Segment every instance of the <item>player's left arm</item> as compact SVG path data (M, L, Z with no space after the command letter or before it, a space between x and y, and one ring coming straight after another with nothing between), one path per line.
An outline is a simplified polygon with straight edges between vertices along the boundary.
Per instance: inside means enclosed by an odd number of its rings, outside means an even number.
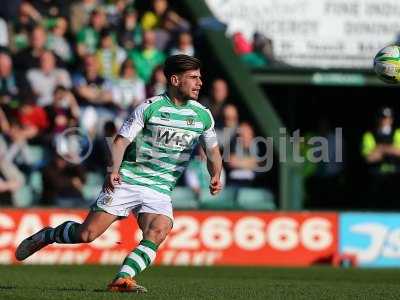
M202 146L205 151L207 158L207 165L208 171L211 177L209 188L212 195L216 195L218 193L222 190L222 184L220 179L222 168L222 160L218 145L217 136L214 127L214 121L212 117L210 112L208 111L210 119L210 123L208 128L204 131L200 137L200 142Z
M210 192L213 196L214 195L218 194L222 189L222 184L220 179L222 168L222 160L219 148L219 146L218 145L210 149L207 149L206 154L207 152L207 165L208 171L211 177L209 188L210 188Z

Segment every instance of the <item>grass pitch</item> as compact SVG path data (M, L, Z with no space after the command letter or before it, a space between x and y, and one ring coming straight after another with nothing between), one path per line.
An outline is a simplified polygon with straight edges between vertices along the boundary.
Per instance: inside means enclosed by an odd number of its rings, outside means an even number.
M153 267L142 274L138 282L148 288L149 293L139 295L130 293L120 294L105 292L105 287L117 270L118 266L0 266L0 299L8 299L12 300L27 299L43 300L50 299L62 300L67 299L76 299L80 300L91 299L153 299L254 299L365 299L400 299L400 270L391 269L387 270L375 269L341 269L326 267L298 268L226 267Z

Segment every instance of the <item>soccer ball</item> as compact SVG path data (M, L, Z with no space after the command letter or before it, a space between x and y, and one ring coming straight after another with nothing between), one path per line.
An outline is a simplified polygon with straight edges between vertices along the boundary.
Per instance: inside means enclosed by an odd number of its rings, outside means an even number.
M376 55L374 59L374 69L379 78L383 81L387 83L396 84L400 82L400 47L396 45L390 45L380 50Z

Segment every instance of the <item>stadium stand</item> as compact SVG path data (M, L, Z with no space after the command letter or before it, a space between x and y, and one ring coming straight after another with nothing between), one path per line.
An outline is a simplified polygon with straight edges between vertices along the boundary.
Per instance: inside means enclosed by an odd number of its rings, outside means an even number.
M179 54L196 55L204 50L195 37L197 27L181 8L165 0L143 1L122 0L117 2L90 0L66 2L58 1L51 2L49 8L41 0L23 1L0 10L0 123L1 152L2 162L0 170L0 205L11 205L17 207L41 206L87 207L95 199L101 187L106 164L107 138L111 138L129 112L146 98L165 92L165 79L162 72L162 64L168 55ZM251 209L269 210L275 208L274 197L266 188L264 177L257 181L250 180L243 191L237 192L237 182L232 182L230 175L235 167L227 164L226 191L216 199L211 198L204 183L197 190L183 179L173 195L175 207L185 209ZM201 103L210 106L215 118L221 149L234 141L241 121L238 113L241 104L230 92L229 81L211 72L206 74Z

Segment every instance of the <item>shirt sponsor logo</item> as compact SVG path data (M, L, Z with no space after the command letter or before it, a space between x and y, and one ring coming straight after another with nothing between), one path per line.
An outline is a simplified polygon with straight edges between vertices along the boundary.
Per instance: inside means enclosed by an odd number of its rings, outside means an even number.
M166 148L170 148L174 150L179 150L181 151L192 147L193 143L195 139L195 135L191 134L187 131L180 130L176 128L164 127L157 127L156 132L154 143L157 146Z

